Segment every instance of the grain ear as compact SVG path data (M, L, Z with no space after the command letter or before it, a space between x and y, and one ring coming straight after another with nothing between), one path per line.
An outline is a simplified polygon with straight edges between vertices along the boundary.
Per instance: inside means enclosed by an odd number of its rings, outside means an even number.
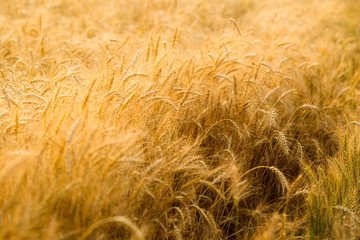
M229 22L232 22L236 28L241 38L242 35L239 27L235 20L232 18L228 19L231 21Z

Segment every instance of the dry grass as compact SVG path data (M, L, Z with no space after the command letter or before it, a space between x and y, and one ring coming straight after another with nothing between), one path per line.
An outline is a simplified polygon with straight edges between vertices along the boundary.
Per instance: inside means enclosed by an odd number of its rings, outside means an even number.
M359 239L360 189L358 185L360 173L358 160L360 56L358 20L360 6L352 0L300 1L165 0L135 1L6 0L0 2L0 136L0 239L350 239Z

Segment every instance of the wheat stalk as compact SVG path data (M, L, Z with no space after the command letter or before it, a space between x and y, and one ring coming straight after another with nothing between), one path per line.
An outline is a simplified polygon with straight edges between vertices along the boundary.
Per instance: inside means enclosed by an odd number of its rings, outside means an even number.
M351 121L351 122L346 125L348 125L352 124L355 125L360 126L360 123L355 121Z
M260 64L266 67L273 73L274 73L274 71L270 65L264 62L260 62Z
M281 171L277 168L273 166L272 166L267 169L269 169L273 171L277 177L282 187L283 193L284 196L286 191L287 192L289 189L289 183L287 179Z
M145 169L144 173L147 174L147 175L152 173L164 160L164 158L161 158L157 160L149 166L149 167Z
M357 214L356 214L352 211L346 207L342 206L334 206L333 208L337 210L343 211L344 212L350 215L352 219L353 220L358 224L360 224L360 220Z
M93 88L95 84L96 80L93 80L87 92L87 94L84 99L83 102L81 109L84 110L87 104ZM56 103L57 95L57 94L55 95L56 99L55 97L55 101Z
M319 110L319 108L313 105L307 104L305 104L301 106L297 109L306 109L315 110Z
M153 59L154 61L157 57L159 49L160 38L160 36L156 42L155 48L154 51L154 55Z
M157 93L161 90L151 90L153 91L149 91L145 93L138 98L138 100L140 100L146 97L155 93Z
M133 73L129 75L124 78L122 82L122 85L130 79L136 77L143 77L148 78L150 77L146 74L142 73Z
M176 28L172 39L172 47L175 47L177 37L178 29L179 28Z
M183 240L182 235L180 230L175 223L173 223L174 232L175 236L175 240L182 240L182 238Z
M190 206L194 208L201 214L201 215L206 221L206 222L208 225L212 230L215 235L218 235L220 231L219 230L217 225L212 215L207 211L194 204Z
M270 114L269 126L272 127L276 126L277 122L278 114L276 110L277 109L273 109Z
M113 216L115 217L111 217L100 220L93 224L80 236L79 240L83 240L87 239L92 232L97 228L105 224L112 223L118 223L122 225L131 230L131 233L139 240L145 240L145 238L141 230L131 221L126 217L122 216Z
M232 18L228 19L233 23L237 30L241 38L242 35L240 29L237 24L235 20Z
M10 101L7 93L4 87L2 86L1 85L3 93L7 102L9 110L11 108Z
M288 155L290 150L288 144L288 143L284 134L280 131L278 131L278 135L277 138L279 143L283 150L286 155Z
M277 87L268 92L262 101L263 102L264 102L270 98L280 87Z

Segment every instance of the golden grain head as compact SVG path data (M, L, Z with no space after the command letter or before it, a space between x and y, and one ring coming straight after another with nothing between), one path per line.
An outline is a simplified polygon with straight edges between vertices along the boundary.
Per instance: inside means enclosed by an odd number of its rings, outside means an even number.
M338 239L359 239L359 141L359 64L360 60L358 27L360 7L355 0L301 1L232 0L214 1L195 0L119 1L24 0L16 1L0 0L0 239L20 240L31 239L282 239L304 238L327 239L333 236Z

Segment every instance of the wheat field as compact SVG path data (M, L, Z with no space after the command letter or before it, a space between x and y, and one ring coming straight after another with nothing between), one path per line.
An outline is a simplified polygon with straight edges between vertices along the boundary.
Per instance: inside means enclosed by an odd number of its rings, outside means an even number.
M243 239L265 240L280 239L360 239L360 164L359 160L360 112L360 3L355 0L107 0L1 0L0 8L0 239L18 240L123 239Z

